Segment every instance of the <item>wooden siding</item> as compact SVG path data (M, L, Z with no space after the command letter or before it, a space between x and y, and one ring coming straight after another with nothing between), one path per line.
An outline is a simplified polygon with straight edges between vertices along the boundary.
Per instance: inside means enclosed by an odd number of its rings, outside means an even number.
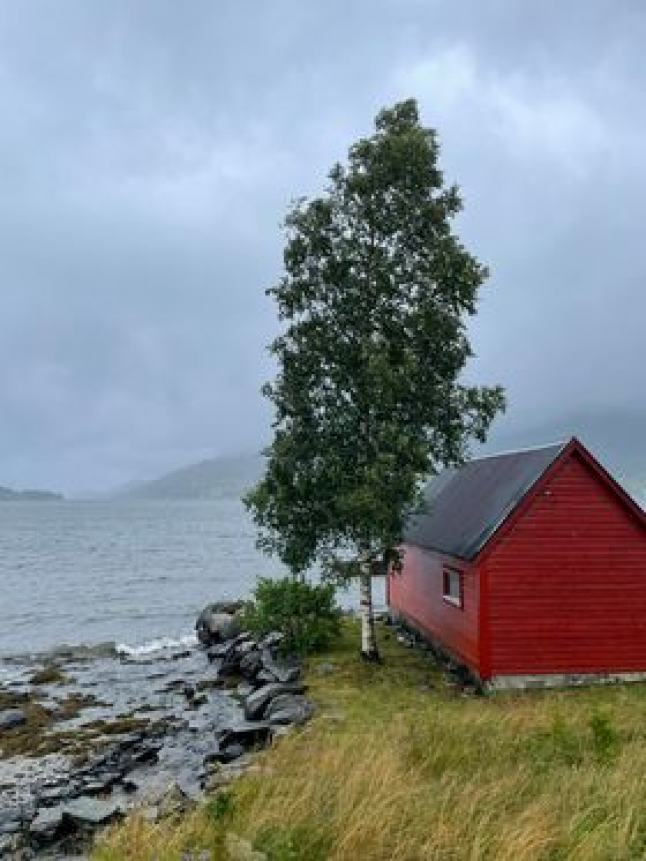
M388 585L389 605L397 613L405 618L422 633L440 641L449 652L478 672L478 587L473 568L470 564L452 557L441 555L414 545L406 545L403 571L399 574L390 575ZM463 596L462 607L457 607L443 599L443 571L445 566L462 572Z
M646 529L576 451L555 466L552 476L524 512L480 564L479 575L485 584L486 618L482 618L485 677L518 674L609 672L646 670Z

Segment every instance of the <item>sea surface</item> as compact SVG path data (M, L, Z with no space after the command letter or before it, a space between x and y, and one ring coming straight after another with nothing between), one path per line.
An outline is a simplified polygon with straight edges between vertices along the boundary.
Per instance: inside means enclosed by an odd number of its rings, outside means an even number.
M0 504L0 655L44 651L63 644L95 644L108 641L133 647L154 647L157 641L190 638L199 609L211 601L248 596L258 576L271 576L282 572L279 564L256 551L254 528L239 499L228 498L209 501L21 502Z
M258 576L276 576L284 572L280 564L256 550L254 527L240 500L234 497L205 501L32 502L0 503L0 656L40 653L62 645L113 643L128 650L147 651L193 639L195 617L208 602L249 596ZM340 596L340 604L353 606L354 590ZM384 602L376 595L376 604Z

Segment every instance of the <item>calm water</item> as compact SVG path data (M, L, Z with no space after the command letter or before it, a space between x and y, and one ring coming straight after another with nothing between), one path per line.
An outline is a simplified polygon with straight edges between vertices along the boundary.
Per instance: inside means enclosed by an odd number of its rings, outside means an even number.
M255 550L253 527L238 498L206 502L130 502L0 503L0 654L44 650L56 645L113 641L137 646L161 638L178 639L191 633L197 612L209 601L246 596L258 576L278 573L281 567Z

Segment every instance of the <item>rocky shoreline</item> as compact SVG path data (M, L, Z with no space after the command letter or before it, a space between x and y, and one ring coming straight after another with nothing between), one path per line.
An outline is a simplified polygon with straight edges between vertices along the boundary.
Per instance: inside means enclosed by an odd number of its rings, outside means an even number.
M228 783L253 766L253 754L311 717L313 709L306 697L299 662L279 656L281 632L273 632L259 640L239 628L235 604L211 604L200 614L196 626L198 642L144 655L102 654L72 649L17 666L13 679L0 684L0 857L14 859L84 857L97 831L137 808L154 821L186 811L207 792Z

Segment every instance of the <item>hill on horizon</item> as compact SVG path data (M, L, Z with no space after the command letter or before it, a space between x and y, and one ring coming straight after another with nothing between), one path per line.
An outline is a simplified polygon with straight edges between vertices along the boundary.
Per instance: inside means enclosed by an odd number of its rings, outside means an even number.
M642 504L646 506L646 412L632 412L589 412L553 419L520 429L503 420L495 424L486 446L474 447L473 456L545 444L577 436L592 452ZM263 457L259 454L214 457L173 470L156 479L131 482L106 495L114 500L212 499L239 496L259 480L263 471Z
M108 498L113 500L214 499L236 496L240 496L261 478L264 460L260 454L210 458L173 470L155 479L130 482L108 494Z

